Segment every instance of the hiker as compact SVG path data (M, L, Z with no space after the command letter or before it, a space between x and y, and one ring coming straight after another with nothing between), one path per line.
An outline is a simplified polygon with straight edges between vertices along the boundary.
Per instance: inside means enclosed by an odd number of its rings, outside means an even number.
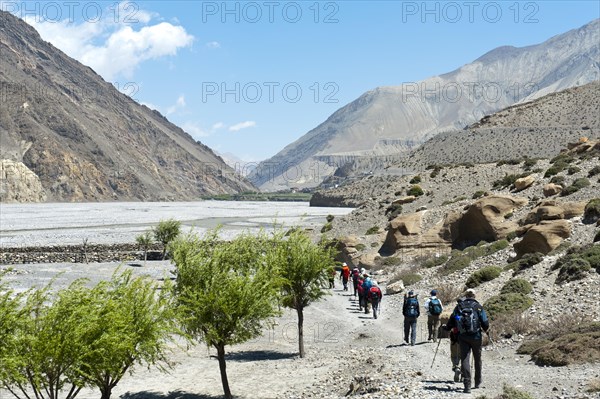
M450 347L450 353L452 365L452 370L454 373L454 382L459 382L461 379L460 354L460 346L458 338L458 327L454 327L449 331Z
M357 267L355 267L352 272L352 277L353 287L354 291L353 294L355 298L357 297L358 287L359 275L360 275L359 271Z
M437 342L438 328L440 324L440 316L443 310L443 306L441 300L437 296L437 290L433 289L430 294L431 296L425 301L424 306L426 310L427 314L428 340L429 341Z
M332 268L331 275L330 273L329 280L329 288L331 289L335 288L335 278L337 274L337 273L335 269L336 268Z
M373 318L377 320L377 315L382 297L382 292L376 281L374 281L373 280L371 289L369 291L368 295L368 299L371 303L373 311Z
M410 342L411 346L415 346L417 331L416 332L417 324L417 319L420 315L419 305L417 296L412 289L410 290L407 296L404 297L403 309L404 323L404 339L405 343L409 344L409 332L410 334Z
M364 305L365 299L365 294L364 290L363 285L364 280L362 275L359 275L357 283L357 287L359 304L359 311L362 311L363 306L366 306Z
M365 272L363 275L364 279L362 286L363 287L363 291L364 301L363 299L365 310L364 308L365 314L369 314L369 307L368 294L372 286L372 281L368 273Z
M471 374L470 357L472 350L475 366L475 388L480 388L482 380L482 363L481 359L482 349L482 330L487 332L489 325L489 321L486 312L475 298L475 291L472 289L468 289L465 294L465 298L457 304L448 322L446 329L450 330L454 328L458 328L458 340L460 348L461 369L464 386L464 393L471 393Z
M342 268L340 272L340 278L342 281L343 285L343 289L344 291L348 291L348 283L350 275L350 270L346 262L342 263Z

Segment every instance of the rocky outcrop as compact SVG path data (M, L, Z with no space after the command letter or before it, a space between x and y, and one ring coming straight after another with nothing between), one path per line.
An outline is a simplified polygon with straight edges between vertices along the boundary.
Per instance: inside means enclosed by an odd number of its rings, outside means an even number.
M392 205L399 205L411 203L415 201L416 199L416 197L411 195L412 196L408 196L397 199L392 202Z
M0 202L42 202L46 200L46 194L38 176L28 168L21 162L17 162L6 159L0 160Z
M529 187L535 182L535 178L532 175L517 179L514 183L515 188L514 191L517 192L521 191Z
M547 220L572 219L571 218L583 215L586 203L587 202L564 202L552 200L543 201L522 219L519 222L520 225L525 225L537 224L542 221Z
M549 183L543 186L543 193L545 197L548 197L556 195L560 193L563 189L563 187L557 184L551 183Z
M514 222L506 220L504 216L526 204L529 200L510 196L496 195L482 198L470 206L458 222L458 236L454 238L453 243L461 245L466 245L475 244L481 241L495 241L499 239L505 238L507 234L517 229L518 225Z
M516 258L519 259L525 254L538 252L544 254L548 253L560 245L563 239L568 238L571 233L570 222L563 220L552 220L550 221L543 221L527 230L521 241L515 243L514 248L516 252Z

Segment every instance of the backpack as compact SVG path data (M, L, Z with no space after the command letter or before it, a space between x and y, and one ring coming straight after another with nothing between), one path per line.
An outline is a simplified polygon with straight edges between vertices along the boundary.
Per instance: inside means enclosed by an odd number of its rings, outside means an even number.
M352 277L353 281L357 282L359 277L359 273L358 269L354 269L352 272Z
M380 298L381 292L380 288L378 287L372 287L369 292L369 299L374 303L378 302Z
M441 314L442 312L442 307L440 301L436 298L431 298L428 306L428 310L430 314L436 316Z
M459 309L457 317L458 317L457 323L460 334L471 335L477 334L481 328L479 313L475 307L473 306L471 302L463 302Z
M416 298L407 298L406 305L406 317L417 317L419 316L418 311L418 302Z

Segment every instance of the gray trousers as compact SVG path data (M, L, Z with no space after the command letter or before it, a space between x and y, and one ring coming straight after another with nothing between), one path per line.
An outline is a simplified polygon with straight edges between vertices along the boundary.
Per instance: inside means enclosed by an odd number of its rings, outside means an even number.
M461 357L461 371L465 387L471 387L471 371L470 358L471 352L473 353L475 372L475 385L479 385L482 380L482 363L481 359L482 349L482 338L476 339L459 335L459 341Z
M440 316L438 315L428 315L427 325L428 327L428 339L432 339L435 341L437 340L438 332L438 328L440 324Z
M404 338L405 342L409 343L409 332L410 334L410 342L411 344L415 344L416 340L417 330L417 318L415 317L405 317L404 320Z

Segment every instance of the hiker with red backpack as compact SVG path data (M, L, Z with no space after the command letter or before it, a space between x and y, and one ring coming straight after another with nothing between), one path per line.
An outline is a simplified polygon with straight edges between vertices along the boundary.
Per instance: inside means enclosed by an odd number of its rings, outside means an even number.
M379 308L380 303L383 295L381 290L376 281L372 281L372 286L369 291L368 295L368 299L370 302L372 306L373 312L373 319L377 319Z
M475 365L475 388L480 388L482 381L482 363L481 359L482 349L482 331L486 332L489 328L489 320L487 314L481 305L475 298L475 291L472 289L468 289L465 294L465 298L457 304L447 324L444 328L449 331L454 328L458 328L458 341L460 346L461 368L464 386L464 393L471 393L471 374L470 357L472 351Z
M362 275L359 275L357 284L357 288L359 304L359 311L362 311L363 306L365 306L365 293L363 287L363 283L364 281Z
M403 308L404 324L404 339L405 343L409 344L409 335L410 337L410 345L413 346L415 345L417 332L417 319L420 315L419 305L417 297L413 290L410 290L404 298Z
M443 306L441 300L437 296L437 290L431 290L431 296L425 301L424 306L426 310L427 314L428 340L429 341L437 342L438 328L440 324L440 316L443 310Z
M343 289L344 291L348 291L348 283L350 275L350 270L346 262L342 263L342 268L340 272L340 278L342 281L343 285Z

